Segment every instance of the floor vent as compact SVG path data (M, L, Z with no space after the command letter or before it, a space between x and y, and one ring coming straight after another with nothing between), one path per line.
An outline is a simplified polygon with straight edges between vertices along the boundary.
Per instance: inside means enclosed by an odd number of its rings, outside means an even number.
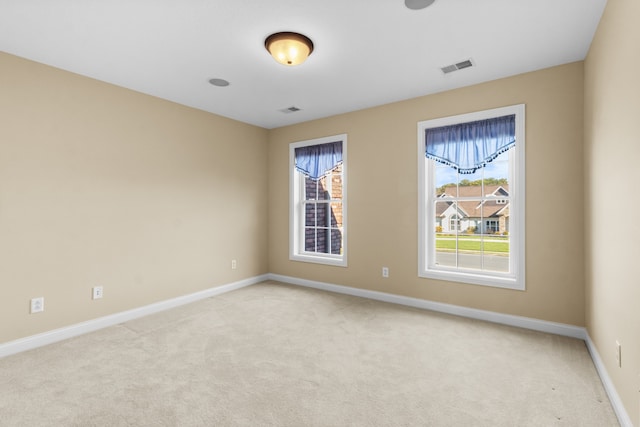
M462 61L458 63L446 66L441 68L442 72L446 74L459 70L466 68L472 67L473 65L472 61L470 59L468 60Z

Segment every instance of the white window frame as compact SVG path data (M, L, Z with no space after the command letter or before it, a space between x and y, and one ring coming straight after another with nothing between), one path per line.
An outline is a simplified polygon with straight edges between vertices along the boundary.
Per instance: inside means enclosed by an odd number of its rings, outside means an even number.
M298 261L345 267L347 266L347 134L338 135L297 142L289 144L289 168L290 172L289 187L289 222L290 226L289 239L289 260ZM305 226L304 221L305 217L304 206L304 175L295 169L295 149L300 147L325 144L338 141L342 142L342 251L341 255L310 252L305 251L304 239L305 235L304 230Z
M419 248L418 273L419 277L518 290L525 290L525 126L525 104L516 105L418 122L418 182ZM434 186L429 184L435 179L434 161L425 157L425 133L426 129L504 116L515 114L516 138L516 146L508 151L510 167L509 173L510 229L510 256L509 273L467 270L435 265L435 228L433 219L435 215L433 200L436 200L435 191L430 195L426 191L434 190Z

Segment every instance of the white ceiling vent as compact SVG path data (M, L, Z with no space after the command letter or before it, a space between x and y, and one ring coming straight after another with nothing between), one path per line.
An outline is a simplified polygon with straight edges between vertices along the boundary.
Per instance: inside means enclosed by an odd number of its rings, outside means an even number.
M446 74L459 70L466 68L472 67L473 65L471 59L467 59L469 60L462 61L458 63L446 66L441 68L442 72Z
M301 109L295 106L291 106L289 107L284 109L278 110L284 113L292 113L300 111Z

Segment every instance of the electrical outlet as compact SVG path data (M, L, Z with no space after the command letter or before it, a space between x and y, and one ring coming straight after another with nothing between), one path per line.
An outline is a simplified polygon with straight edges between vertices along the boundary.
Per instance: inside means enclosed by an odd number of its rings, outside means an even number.
M92 300L104 298L103 297L103 287L101 286L97 286L92 288Z
M389 277L389 268L387 267L382 267L382 277L387 278Z
M233 270L237 269L237 260L233 259L232 261L231 259L231 267Z
M621 346L619 342L617 340L616 342L616 358L617 366L620 367L621 367L622 363L621 356Z
M37 297L39 298L35 298L31 299L30 310L31 314L40 312L44 311L44 297Z

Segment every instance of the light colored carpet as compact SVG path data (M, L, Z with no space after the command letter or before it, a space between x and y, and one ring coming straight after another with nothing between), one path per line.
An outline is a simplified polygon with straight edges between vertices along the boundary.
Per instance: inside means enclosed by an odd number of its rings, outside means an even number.
M583 341L320 291L267 282L0 360L0 426L505 426L614 426L618 424Z

